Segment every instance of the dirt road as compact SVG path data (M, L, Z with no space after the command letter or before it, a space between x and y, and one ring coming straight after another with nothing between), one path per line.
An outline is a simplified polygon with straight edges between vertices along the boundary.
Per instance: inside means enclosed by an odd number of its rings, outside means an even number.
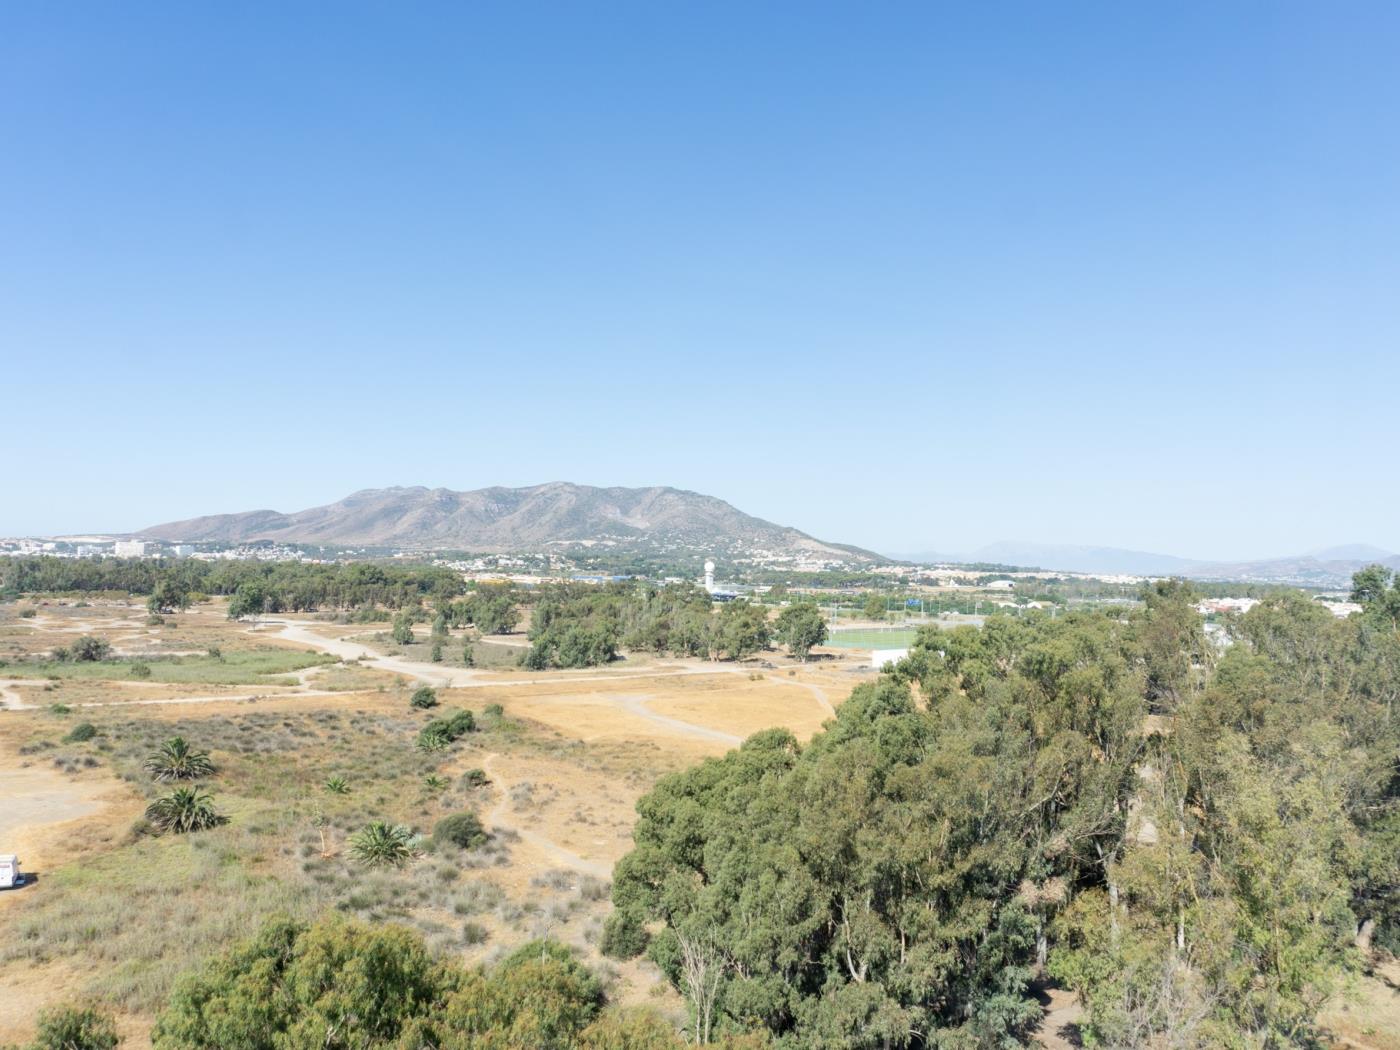
M606 862L588 860L541 835L510 820L508 813L512 785L493 772L494 763L500 756L492 752L483 759L482 768L498 791L499 799L486 816L486 823L493 828L513 832L522 840L546 856L556 865L589 874L602 879L610 879L613 865Z

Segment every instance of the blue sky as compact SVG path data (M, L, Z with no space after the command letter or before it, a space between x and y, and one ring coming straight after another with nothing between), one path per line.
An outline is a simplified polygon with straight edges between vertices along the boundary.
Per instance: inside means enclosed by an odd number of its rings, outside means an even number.
M719 495L747 511L830 538L890 550L963 550L1001 538L1118 545L1203 557L1267 556L1356 540L1400 550L1400 345L1400 7L1390 3L1012 4L805 3L607 4L9 4L0 36L0 360L6 441L0 535L129 529L196 514L267 507L293 511L376 485L669 484Z

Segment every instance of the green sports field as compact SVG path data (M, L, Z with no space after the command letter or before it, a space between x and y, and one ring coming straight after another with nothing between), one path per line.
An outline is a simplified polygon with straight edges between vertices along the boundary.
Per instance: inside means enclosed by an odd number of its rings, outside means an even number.
M831 631L826 645L839 648L870 649L890 649L907 648L912 645L918 632L912 628L895 628L886 630L874 628L858 629L838 629Z

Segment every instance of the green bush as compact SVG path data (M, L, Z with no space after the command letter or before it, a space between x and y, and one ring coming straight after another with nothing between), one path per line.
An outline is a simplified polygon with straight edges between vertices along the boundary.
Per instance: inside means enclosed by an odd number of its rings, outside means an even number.
M598 979L565 947L554 942L530 942L490 970L468 970L450 960L437 959L420 937L403 927L330 918L309 927L284 920L270 924L254 937L221 953L179 983L151 1033L154 1050L230 1050L237 1047L493 1047L502 1050L563 1050L586 1045L591 1050L656 1047L658 1043L585 1038L585 1029L598 1018L605 997ZM480 933L463 929L463 939L469 941Z
M96 728L92 723L84 722L75 726L63 739L65 743L75 743L86 742L96 736L97 732Z
M69 651L73 660L83 662L97 662L105 659L110 655L111 649L110 643L94 636L86 635L79 638L74 642Z
M150 666L143 662L139 662L132 665L129 672L131 678L136 679L149 679L152 673Z
M643 953L648 946L649 936L642 922L633 915L623 910L616 910L608 917L603 926L599 949L606 956L619 960L634 958Z
M39 1015L37 1033L28 1050L113 1050L119 1042L114 1023L110 1017L93 1009L67 1006L42 1011Z
M437 845L449 844L464 849L472 849L484 843L488 837L479 819L472 812L460 812L444 818L435 825L432 835L433 842Z
M475 729L475 719L470 711L461 710L444 719L435 719L423 727L419 734L417 745L421 751L435 751L445 748L465 734Z
M477 788L485 785L489 782L486 774L484 770L480 768L474 768L466 771L461 778L463 786L471 788Z
M410 706L419 709L427 709L439 705L435 690L427 686L422 686L414 692L410 700Z

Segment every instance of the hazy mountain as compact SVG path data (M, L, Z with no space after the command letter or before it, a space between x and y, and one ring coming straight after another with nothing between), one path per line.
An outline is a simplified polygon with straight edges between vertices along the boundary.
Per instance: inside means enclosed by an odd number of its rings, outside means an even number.
M1192 563L1186 559L1169 555L1106 547L1044 544L1009 541L1001 541L978 548L973 554L974 561L1004 564L1027 565L1058 569L1064 571L1144 575L1183 575Z
M1069 572L1111 575L1122 574L1148 576L1171 575L1207 579L1234 579L1297 583L1331 587L1347 585L1353 572L1365 565L1379 563L1400 570L1400 556L1367 544L1350 544L1331 547L1291 557L1230 562L1190 559L1177 556L1108 547L1043 544L1015 541L1000 541L962 554L924 554L901 555L901 559L922 562L991 563Z
M1186 559L1173 556L1116 548L1058 544L1046 544L1008 540L989 544L972 551L954 554L933 552L924 552L898 555L899 559L918 562L985 563L1071 572L1143 575L1159 574L1164 575L1181 574L1193 563Z
M802 532L747 515L718 498L667 487L601 488L559 482L523 488L496 487L471 491L399 487L361 491L330 505L289 513L267 510L208 516L151 527L137 534L140 538L195 542L243 543L261 540L341 546L384 546L493 552L542 550L552 546L606 543L654 548L704 548L731 554L764 550L793 554L804 552L859 561L879 561L881 556L856 548L821 542Z
M1368 544L1348 544L1307 552L1309 556L1321 562L1336 561L1364 561L1370 563L1380 563L1396 557L1395 553Z

